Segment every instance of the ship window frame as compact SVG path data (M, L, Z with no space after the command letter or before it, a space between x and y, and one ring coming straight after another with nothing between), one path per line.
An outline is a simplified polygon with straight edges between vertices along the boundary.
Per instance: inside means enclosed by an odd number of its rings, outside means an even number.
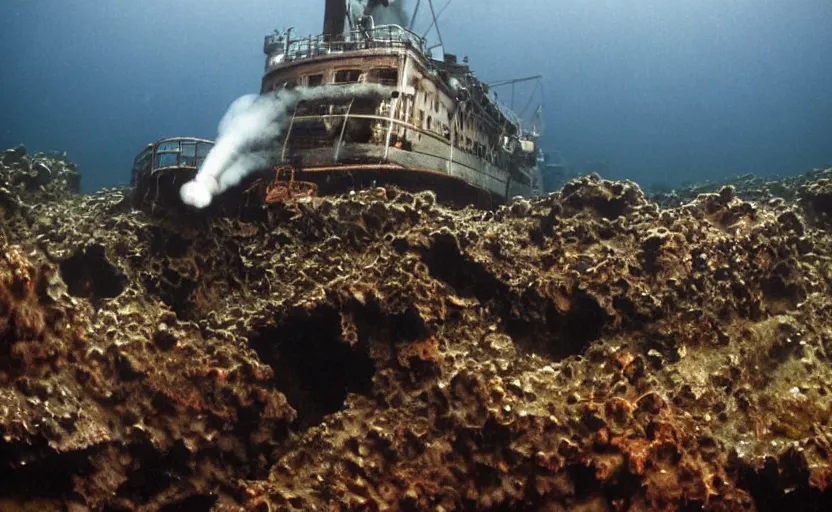
M155 149L156 152L179 152L180 148L180 143L179 139L174 141L166 141L158 143Z
M183 156L196 157L196 141L185 141L180 143L180 152Z
M344 69L340 69L335 71L333 83L339 85L344 84L348 84L359 83L362 75L362 70L359 68L346 68ZM347 79L352 76L353 72L355 76L354 80Z
M315 73L317 74L306 75L306 81L307 87L314 87L318 86L323 85L324 81L324 73ZM313 79L317 79L317 83L313 83Z
M171 167L179 166L179 151L162 151L155 153L152 166L153 170Z
M134 165L138 166L139 165L143 165L147 163L152 161L153 151L153 147L154 146L150 145L144 149L134 160Z
M195 141L182 141L180 144L179 165L185 167L196 167L196 163L197 159L196 154L197 146Z
M379 67L370 69L367 75L368 77L368 82L389 86L396 86L399 82L399 69L396 67L385 66L387 67ZM381 77L382 73L390 73L392 77Z
M208 153L210 152L214 145L213 143L199 141L197 144L196 155L198 159L207 157Z
M147 173L151 172L152 168L154 149L152 144L146 147L134 160L134 164L132 170L133 174L142 173Z

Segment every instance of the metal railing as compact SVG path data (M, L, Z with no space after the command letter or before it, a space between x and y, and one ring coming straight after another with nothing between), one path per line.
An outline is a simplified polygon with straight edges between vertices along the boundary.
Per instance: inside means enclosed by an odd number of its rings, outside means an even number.
M425 40L415 33L398 25L383 25L375 27L355 30L348 32L341 40L323 34L296 39L291 39L291 33L275 34L266 37L265 46L278 49L267 56L266 71L270 71L284 62L291 62L315 57L323 55L346 53L370 49L384 49L411 48L425 53Z

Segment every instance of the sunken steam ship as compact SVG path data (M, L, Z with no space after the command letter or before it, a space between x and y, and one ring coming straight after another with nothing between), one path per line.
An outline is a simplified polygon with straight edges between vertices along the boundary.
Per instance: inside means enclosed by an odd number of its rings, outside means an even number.
M326 0L323 33L312 37L296 37L292 29L267 35L264 42L265 66L259 97L293 96L297 101L280 105L275 115L285 120L282 132L257 150L268 152L271 165L241 186L248 204L252 191L267 203L304 195L337 193L373 185L393 184L410 189L433 189L440 199L458 203L501 204L516 196L534 197L542 192L541 169L544 155L538 147L536 122L527 130L518 116L491 94L489 85L478 79L464 60L442 50L442 59L432 58L432 51L442 45L432 0L426 1L441 44L428 49L425 38L411 30L423 0L419 0L408 24L397 0ZM213 141L178 138L162 140L148 146L137 158L133 171L134 198L141 204L155 206L175 199L179 187L197 174ZM513 83L518 80L492 84L493 87Z
M281 88L377 84L391 88L389 97L335 97L298 103L280 142L280 163L292 167L296 179L312 181L321 185L323 191L372 182L388 182L429 187L457 195L468 192L485 193L500 202L517 195L534 196L542 192L536 132L523 130L519 117L490 97L488 85L477 79L465 60L444 52L442 60L432 59L424 38L399 24L377 24L373 15L395 7L384 0L372 0L368 3L327 0L323 34L314 37L294 38L291 29L265 37L266 62L261 95Z

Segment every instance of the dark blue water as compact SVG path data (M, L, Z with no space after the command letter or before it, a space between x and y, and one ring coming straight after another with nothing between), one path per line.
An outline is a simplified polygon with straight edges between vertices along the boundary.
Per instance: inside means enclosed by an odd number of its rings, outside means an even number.
M443 16L442 33L448 52L469 56L473 69L487 81L542 73L545 79L546 148L559 151L577 170L600 168L610 177L634 179L644 183L718 179L747 172L789 174L832 163L832 3L828 0L630 0L583 1L571 0L454 0ZM128 182L133 157L147 143L163 137L182 135L214 138L218 121L230 102L242 94L258 91L263 62L262 37L273 29L293 26L301 35L320 31L324 1L294 0L144 0L140 2L92 0L5 0L0 5L0 148L24 142L31 150L64 150L82 167L84 191ZM529 91L518 88L518 107ZM421 16L417 28L427 29L427 18ZM501 90L501 97L508 102L509 90Z

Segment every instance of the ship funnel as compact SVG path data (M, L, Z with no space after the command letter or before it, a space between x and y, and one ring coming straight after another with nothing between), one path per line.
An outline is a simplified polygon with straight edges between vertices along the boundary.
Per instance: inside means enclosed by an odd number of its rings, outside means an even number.
M347 5L345 0L326 0L324 19L323 32L325 40L342 39L345 26L345 22L347 14Z

